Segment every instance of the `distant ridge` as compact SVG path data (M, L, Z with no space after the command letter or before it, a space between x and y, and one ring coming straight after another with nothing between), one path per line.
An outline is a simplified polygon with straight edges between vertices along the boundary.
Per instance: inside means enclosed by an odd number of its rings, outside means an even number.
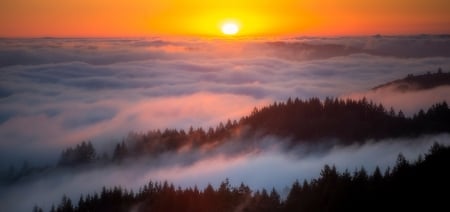
M396 80L383 84L377 86L371 89L374 91L391 87L395 90L401 92L407 92L421 90L431 89L440 86L446 85L450 85L450 72L444 73L440 67L437 72L433 73L427 72L426 74L418 75L414 75L410 74L406 77L402 79Z
M349 99L327 98L323 101L316 98L305 100L289 98L286 102L277 102L261 108L255 108L251 114L243 117L238 121L229 121L207 129L191 127L188 131L174 129L152 130L145 133L132 132L121 142L115 144L114 151L104 154L113 156L102 158L103 162L120 162L128 158L137 158L143 156L149 156L153 157L170 152L178 152L182 149L193 150L215 147L231 142L240 142L241 150L252 149L254 144L266 136L274 136L291 140L286 143L291 146L303 144L313 145L324 144L331 139L341 145L362 144L369 140L376 142L386 138L413 137L425 134L445 133L450 131L450 109L446 102L437 103L425 111L423 110L411 117L406 117L401 110L397 112L392 108L388 110L380 104L375 104L364 99L356 100ZM83 142L74 148L70 147L62 152L58 165L67 167L99 162L97 152L89 142Z

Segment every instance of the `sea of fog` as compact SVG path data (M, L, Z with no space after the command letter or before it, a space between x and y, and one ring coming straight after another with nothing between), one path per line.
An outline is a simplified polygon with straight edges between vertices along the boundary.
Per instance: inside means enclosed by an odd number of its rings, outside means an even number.
M450 36L419 36L331 37L304 37L270 40L219 40L140 38L79 39L75 38L45 39L0 39L0 171L12 166L18 167L25 161L34 166L54 165L63 149L89 139L99 151L112 151L111 144L122 140L130 131L145 132L152 129L202 127L214 126L222 121L237 119L250 113L253 108L292 97L306 98L319 97L367 98L410 115L439 101L450 101L450 87L446 86L404 94L389 89L379 92L371 91L371 87L409 75L434 72L440 67L447 73L450 69ZM255 188L274 186L281 191L296 179L309 179L317 176L325 163L334 164L341 170L358 168L363 165L371 171L376 164L384 168L393 164L399 151L412 159L425 152L433 142L449 143L448 135L425 135L412 141L405 139L391 140L359 146L336 147L329 151L315 154L303 155L295 150L287 152L277 145L276 138L267 138L272 145L259 151L253 151L231 157L226 154L212 154L188 165L177 165L184 155L169 155L167 161L149 164L144 160L125 167L103 167L96 169L54 172L34 177L28 181L0 189L0 211L29 211L34 204L42 205L46 208L66 194L77 199L81 193L98 191L102 186L121 185L134 190L151 180L167 180L182 186L203 186L209 182L216 185L228 177L233 184L244 182ZM25 204L17 205L13 201L19 198L28 200Z

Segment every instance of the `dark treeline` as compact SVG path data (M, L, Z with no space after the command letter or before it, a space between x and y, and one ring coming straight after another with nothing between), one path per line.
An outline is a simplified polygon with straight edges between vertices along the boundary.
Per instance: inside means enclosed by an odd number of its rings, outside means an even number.
M61 153L61 156L59 161L58 164L63 166L68 165L82 164L86 163L90 163L96 160L96 152L91 142L84 142L84 140L81 144L77 144L75 148L71 148L71 147L65 150Z
M152 130L145 133L130 132L121 142L114 144L113 152L100 154L89 141L84 142L62 151L57 167L70 167L101 162L102 163L119 163L125 159L145 156L150 157L156 157L162 153L175 152L183 148L194 150L198 149L205 145L213 144L217 146L226 142L241 140L240 145L244 145L252 142L245 142L250 140L258 142L264 136L272 135L290 139L290 145L305 144L315 144L332 139L342 145L365 142L369 139L376 141L383 138L404 137L412 137L427 134L450 132L450 110L446 102L435 104L426 111L422 110L410 117L405 116L402 111L396 112L393 108L387 109L380 104L375 104L364 99L359 100L330 98L321 101L317 98L312 98L308 100L289 99L285 102L277 102L259 109L255 108L251 114L242 118L238 121L229 121L207 129L191 127L188 131L174 129ZM1 182L11 183L40 170L45 170L49 167L39 168L31 167L26 164L21 168L17 169L13 167L6 171L1 178Z
M373 88L372 90L376 90L392 86L396 90L404 92L425 89L429 89L440 86L450 85L450 72L444 73L440 67L436 73L427 72L426 74L418 75L409 74L407 77L380 85Z
M89 164L97 162L101 160L107 161L108 160L106 156L102 157L103 158L98 157L96 151L91 142L87 142L83 141L81 144L77 144L74 148L70 147L62 151L60 158L58 162L58 166L62 167L73 166L77 166L83 164ZM8 170L3 175L0 175L0 185L4 184L7 185L11 183L16 182L26 177L35 173L40 173L51 170L53 168L49 166L43 166L39 167L33 166L26 160L21 167L22 168L17 169L13 166L10 166Z
M396 112L392 107L388 110L380 104L375 104L364 99L358 100L346 99L348 100L326 98L323 102L317 98L313 98L306 101L288 99L287 102L276 103L258 110L257 108L250 116L243 118L240 122L241 125L250 127L250 131L270 135L276 135L284 137L292 137L294 143L305 142L315 143L318 140L329 138L336 138L340 142L344 144L359 142L364 142L368 139L380 139L384 138L416 136L421 134L447 132L450 132L450 110L446 102L440 103L434 105L426 111L421 110L416 114L411 117L406 117L402 111Z
M268 191L264 190L253 191L243 183L237 187L233 187L226 179L216 190L210 185L200 191L197 187L191 188L177 188L172 184L151 182L136 193L117 187L110 189L105 188L98 194L82 196L76 201L64 196L59 204L51 207L50 211L66 212L103 211L113 212L128 211L249 211L373 211L448 211L450 207L447 202L447 193L450 188L450 148L435 143L424 157L420 157L414 162L409 162L400 154L394 167L386 169L383 173L378 167L370 174L362 167L352 173L348 171L340 172L333 166L325 165L318 178L300 183L298 181L294 182L286 198L282 200L276 190ZM42 211L37 205L33 211Z
M380 104L375 104L364 99L358 100L346 99L348 100L327 98L323 102L316 98L306 100L296 99L289 99L285 102L276 102L270 105L253 111L250 115L242 118L238 121L232 121L228 120L225 124L221 123L216 127L207 129L191 127L188 131L172 129L155 130L144 133L131 133L121 142L116 144L111 156L104 154L100 157L104 160L119 162L129 157L154 156L166 152L176 151L183 147L187 147L194 150L206 144L218 144L238 139L245 141L250 139L255 140L264 136L272 135L291 139L291 145L304 144L316 144L321 141L329 139L335 139L342 144L362 143L370 139L378 139L398 137L411 137L423 134L450 132L450 110L446 102L435 104L426 111L421 110L412 117L406 117L402 111L396 112L392 108L388 110ZM88 163L94 158L101 158L95 155L95 150L85 149L82 143L74 149L70 148L62 153L59 165L72 165ZM87 147L92 148L88 142Z

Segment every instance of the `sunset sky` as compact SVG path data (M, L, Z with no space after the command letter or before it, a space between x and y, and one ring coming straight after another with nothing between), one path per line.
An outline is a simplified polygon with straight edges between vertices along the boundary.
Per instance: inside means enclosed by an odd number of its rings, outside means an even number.
M440 84L450 71L450 0L0 0L0 211L29 212L36 205L47 211L60 204L63 195L75 200L94 192L100 195L104 188L116 187L137 191L150 180L173 183L178 187L203 189L210 183L217 188L222 180L229 178L232 186L245 182L253 191L264 188L270 191L275 187L286 200L291 182L318 179L325 164L336 165L339 170L352 170L364 166L369 174L379 165L383 174L386 167L394 167L397 156L400 152L409 160L424 154L434 142L450 145L450 135L439 118L432 118L443 108L432 105L450 101L450 83ZM374 114L359 110L352 102L368 102L383 106L389 113L382 114L379 105ZM85 150L77 151L84 141L91 142L97 154L85 160ZM130 210L140 210L146 202L135 204ZM362 133L352 128L353 122L361 125ZM392 128L380 125L393 119ZM239 211L249 204L236 204ZM340 99L328 105L330 98ZM72 160L78 164L66 164Z
M312 1L296 0L271 1L267 0L234 0L220 1L198 0L119 0L115 1L105 0L13 0L1 0L0 7L0 36L5 37L66 36L97 36L101 37L120 36L217 36L221 35L220 26L227 21L234 22L240 26L239 36L267 36L314 35L326 36L335 35L405 34L430 33L450 33L450 2L446 0L369 0L365 1L357 0L343 0L339 1L323 0Z

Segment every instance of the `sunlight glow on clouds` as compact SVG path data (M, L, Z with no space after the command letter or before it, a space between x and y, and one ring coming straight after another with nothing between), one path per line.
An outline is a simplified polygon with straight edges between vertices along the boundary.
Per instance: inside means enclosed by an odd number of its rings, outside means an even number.
M237 119L250 113L253 108L289 98L334 97L367 98L405 111L407 115L442 100L450 101L448 86L404 94L389 89L370 91L371 87L412 74L421 74L428 71L435 72L439 66L447 73L450 66L450 36L386 36L340 38L302 37L279 40L164 40L156 38L131 39L0 39L0 156L0 171L6 170L10 164L20 167L25 159L32 165L55 164L61 150L85 140L91 140L99 153L112 151L111 144L119 142L131 131L143 132L165 128L214 127L220 122ZM260 188L267 185L282 189L297 179L308 179L316 175L325 163L334 164L343 169L351 169L363 165L371 170L377 163L383 167L392 164L400 151L412 159L436 141L449 143L448 135L431 135L418 138L411 144L399 139L361 146L334 147L329 151L306 155L307 150L287 148L279 145L280 138L266 137L260 143L249 140L242 142L232 140L221 145L214 143L198 150L189 148L135 163L131 166L106 166L98 169L74 170L70 172L58 169L40 173L23 183L17 183L6 190L0 189L0 211L29 211L33 204L49 206L65 194L77 199L80 193L99 191L102 187L119 185L135 189L151 180L170 180L181 186L204 186L207 182L218 183L228 176L234 185L244 181L254 188ZM27 199L26 204L14 205L16 198ZM267 166L273 167L276 172L268 171ZM46 195L34 195L45 191Z
M252 108L267 104L273 101L283 101L290 97L308 98L316 96L323 98L328 96L345 97L352 94L356 97L368 96L377 102L382 102L411 112L444 99L446 91L432 91L443 95L431 99L428 92L414 94L407 100L394 102L365 91L379 84L411 74L417 74L436 70L441 67L446 71L450 64L448 47L450 40L447 36L409 36L411 37L297 38L282 40L237 41L239 42L198 40L120 39L2 39L0 43L0 121L1 153L21 161L30 157L45 158L55 158L60 149L83 140L92 140L98 144L119 140L130 131L145 131L157 128L179 128L216 126L220 121L237 119L251 112ZM400 51L398 47L408 45L409 51ZM2 161L1 167L9 166L8 161ZM10 150L20 150L13 157ZM420 99L417 95L428 96Z

